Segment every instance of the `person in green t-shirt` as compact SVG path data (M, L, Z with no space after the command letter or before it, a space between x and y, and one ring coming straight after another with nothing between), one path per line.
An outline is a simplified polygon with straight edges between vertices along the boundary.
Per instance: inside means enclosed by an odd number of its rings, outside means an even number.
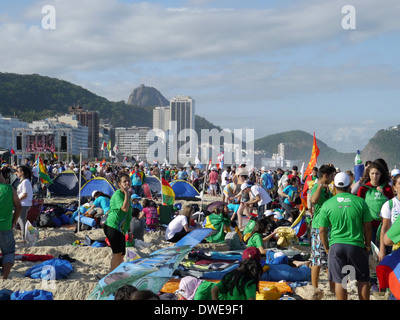
M239 263L238 268L226 274L219 283L212 287L211 294L213 300L218 300L221 293L227 300L255 300L258 289L258 286L262 271L262 267L260 261L261 255L258 249L254 247L248 247L243 252L242 259Z
M350 272L350 278L354 273L356 278L350 280L357 280L359 300L369 300L370 293L369 264L369 252L372 233L370 209L364 199L350 193L350 180L348 175L344 172L340 172L335 177L334 182L337 193L334 197L326 201L323 205L320 211L319 227L321 239L325 249L328 253L328 258L329 280L335 283L335 293L338 300L347 300L347 288L342 284L346 284L349 276L349 266L355 272ZM329 243L327 231L330 227L330 232ZM345 267L347 271L343 271Z
M389 246L393 246L393 250L397 250L399 246L400 242L400 219L396 219L393 223L389 229L383 236L383 240L385 245Z
M268 225L268 221L264 218L260 218L262 219L257 220L253 229L248 239L247 243L247 247L254 247L258 249L262 255L265 255L267 251L264 246L264 241L266 241L271 237L265 238L264 239L262 235L266 233Z
M2 279L8 279L9 274L15 261L15 241L13 232L13 228L16 224L22 210L22 206L16 191L7 181L9 178L9 168L3 167L0 172L0 244L0 248L2 255ZM14 207L15 211L13 212Z
M314 210L312 218L311 229L311 280L313 288L318 288L319 276L321 268L326 269L328 265L328 262L326 253L320 238L319 229L319 222L318 222L320 210L325 201L332 197L332 193L330 191L328 186L333 180L336 173L335 167L331 164L323 164L318 170L318 180L316 180L310 193L311 202L314 206Z
M110 209L104 227L105 234L109 241L113 253L111 261L111 271L118 267L120 263L122 263L125 255L126 247L126 243L125 234L128 233L132 216L132 207L130 197L131 180L128 173L120 173L117 177L117 182L119 189L115 191L110 200Z

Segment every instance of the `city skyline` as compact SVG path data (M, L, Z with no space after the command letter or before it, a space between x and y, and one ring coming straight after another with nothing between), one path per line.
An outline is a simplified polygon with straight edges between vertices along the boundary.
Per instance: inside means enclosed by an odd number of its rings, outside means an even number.
M399 54L400 4L393 0L376 1L366 0L324 2L312 0L284 1L191 0L161 1L106 0L34 1L22 0L17 2L6 0L0 6L0 40L7 49L0 53L0 71L24 74L36 73L65 80L81 86L98 95L113 101L127 100L131 91L142 83L158 89L168 100L177 95L192 96L196 101L196 114L223 128L238 129L255 129L255 138L291 130L306 131L341 152L354 152L358 149L362 150L376 132L399 124L396 116L400 77L398 59ZM349 5L354 9L354 21L350 21L350 11L343 10ZM55 15L53 22L48 6L53 7ZM354 28L346 28L346 23L352 23Z

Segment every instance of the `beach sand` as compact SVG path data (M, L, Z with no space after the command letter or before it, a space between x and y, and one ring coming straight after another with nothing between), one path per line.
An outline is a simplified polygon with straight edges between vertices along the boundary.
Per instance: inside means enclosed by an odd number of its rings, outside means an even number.
M71 263L74 271L65 279L57 280L53 287L49 287L47 281L37 280L25 277L25 272L33 266L42 262L35 262L16 260L8 280L0 280L0 289L8 289L14 292L18 290L46 290L52 292L54 300L86 300L100 279L109 273L110 262L112 253L110 247L96 247L77 245L72 245L76 240L84 242L86 235L93 241L106 239L102 228L75 233L75 227L50 228L39 228L39 239L36 245L31 247L22 242L21 232L15 229L16 249L17 254L51 255L55 258L66 254L77 261ZM334 294L330 292L326 272L321 272L320 285L318 290L314 290L311 285L304 286L296 288L294 294L298 300L336 300ZM134 249L142 258L159 249L174 245L164 240L164 231L146 232L144 240L150 244L148 248ZM201 243L195 248L223 251L230 250L226 244L215 244ZM358 300L356 285L352 284L349 287L349 300ZM46 203L68 203L72 199L46 199ZM378 294L371 294L371 300L381 300L386 298L382 292ZM219 200L210 196L205 196L204 204ZM296 246L298 250L310 251L310 247Z

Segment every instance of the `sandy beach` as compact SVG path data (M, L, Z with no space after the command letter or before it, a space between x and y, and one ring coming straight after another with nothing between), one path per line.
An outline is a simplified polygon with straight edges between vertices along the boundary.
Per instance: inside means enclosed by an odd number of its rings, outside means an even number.
M106 239L102 229L94 229L75 233L73 226L57 228L39 228L39 239L36 245L31 247L22 242L21 232L18 230L14 231L16 240L16 254L52 255L55 259L62 255L67 255L76 261L71 263L73 267L73 271L66 279L58 280L53 288L49 288L46 281L32 279L24 275L27 270L39 262L16 260L15 264L11 271L9 279L0 281L0 289L8 289L14 292L18 290L46 290L52 292L54 300L86 300L100 279L109 273L109 266L112 253L110 247L95 247L79 245L73 245L77 240L83 242L87 236L93 241ZM336 300L335 295L330 292L326 272L321 272L319 290L314 290L311 285L299 287L294 290L294 296L299 300ZM164 230L154 232L146 232L144 240L150 245L146 248L137 249L132 248L142 258L159 249L174 245L164 240ZM230 249L226 244L218 244L201 243L196 248L225 251ZM349 284L349 300L358 300L357 290L355 284ZM371 294L371 300L382 300L386 298L384 293ZM70 199L53 198L45 202L57 203L66 202ZM204 204L220 199L206 196ZM310 252L310 247L296 246L297 249Z

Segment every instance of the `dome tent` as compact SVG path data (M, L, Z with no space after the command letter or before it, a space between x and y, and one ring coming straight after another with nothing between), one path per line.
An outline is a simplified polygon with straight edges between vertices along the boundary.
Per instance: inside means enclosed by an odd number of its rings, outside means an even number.
M193 185L186 181L182 180L173 180L170 184L175 194L175 199L178 200L198 201L202 199L199 198L200 194L199 193Z
M79 196L79 174L71 170L66 170L61 173L53 179L53 184L50 184L48 189L52 196L66 197L75 196ZM81 175L81 185L83 185L88 181Z
M110 181L103 177L95 177L88 181L82 186L81 191L81 196L86 197L91 197L93 191L100 191L107 195L112 196L117 189Z

